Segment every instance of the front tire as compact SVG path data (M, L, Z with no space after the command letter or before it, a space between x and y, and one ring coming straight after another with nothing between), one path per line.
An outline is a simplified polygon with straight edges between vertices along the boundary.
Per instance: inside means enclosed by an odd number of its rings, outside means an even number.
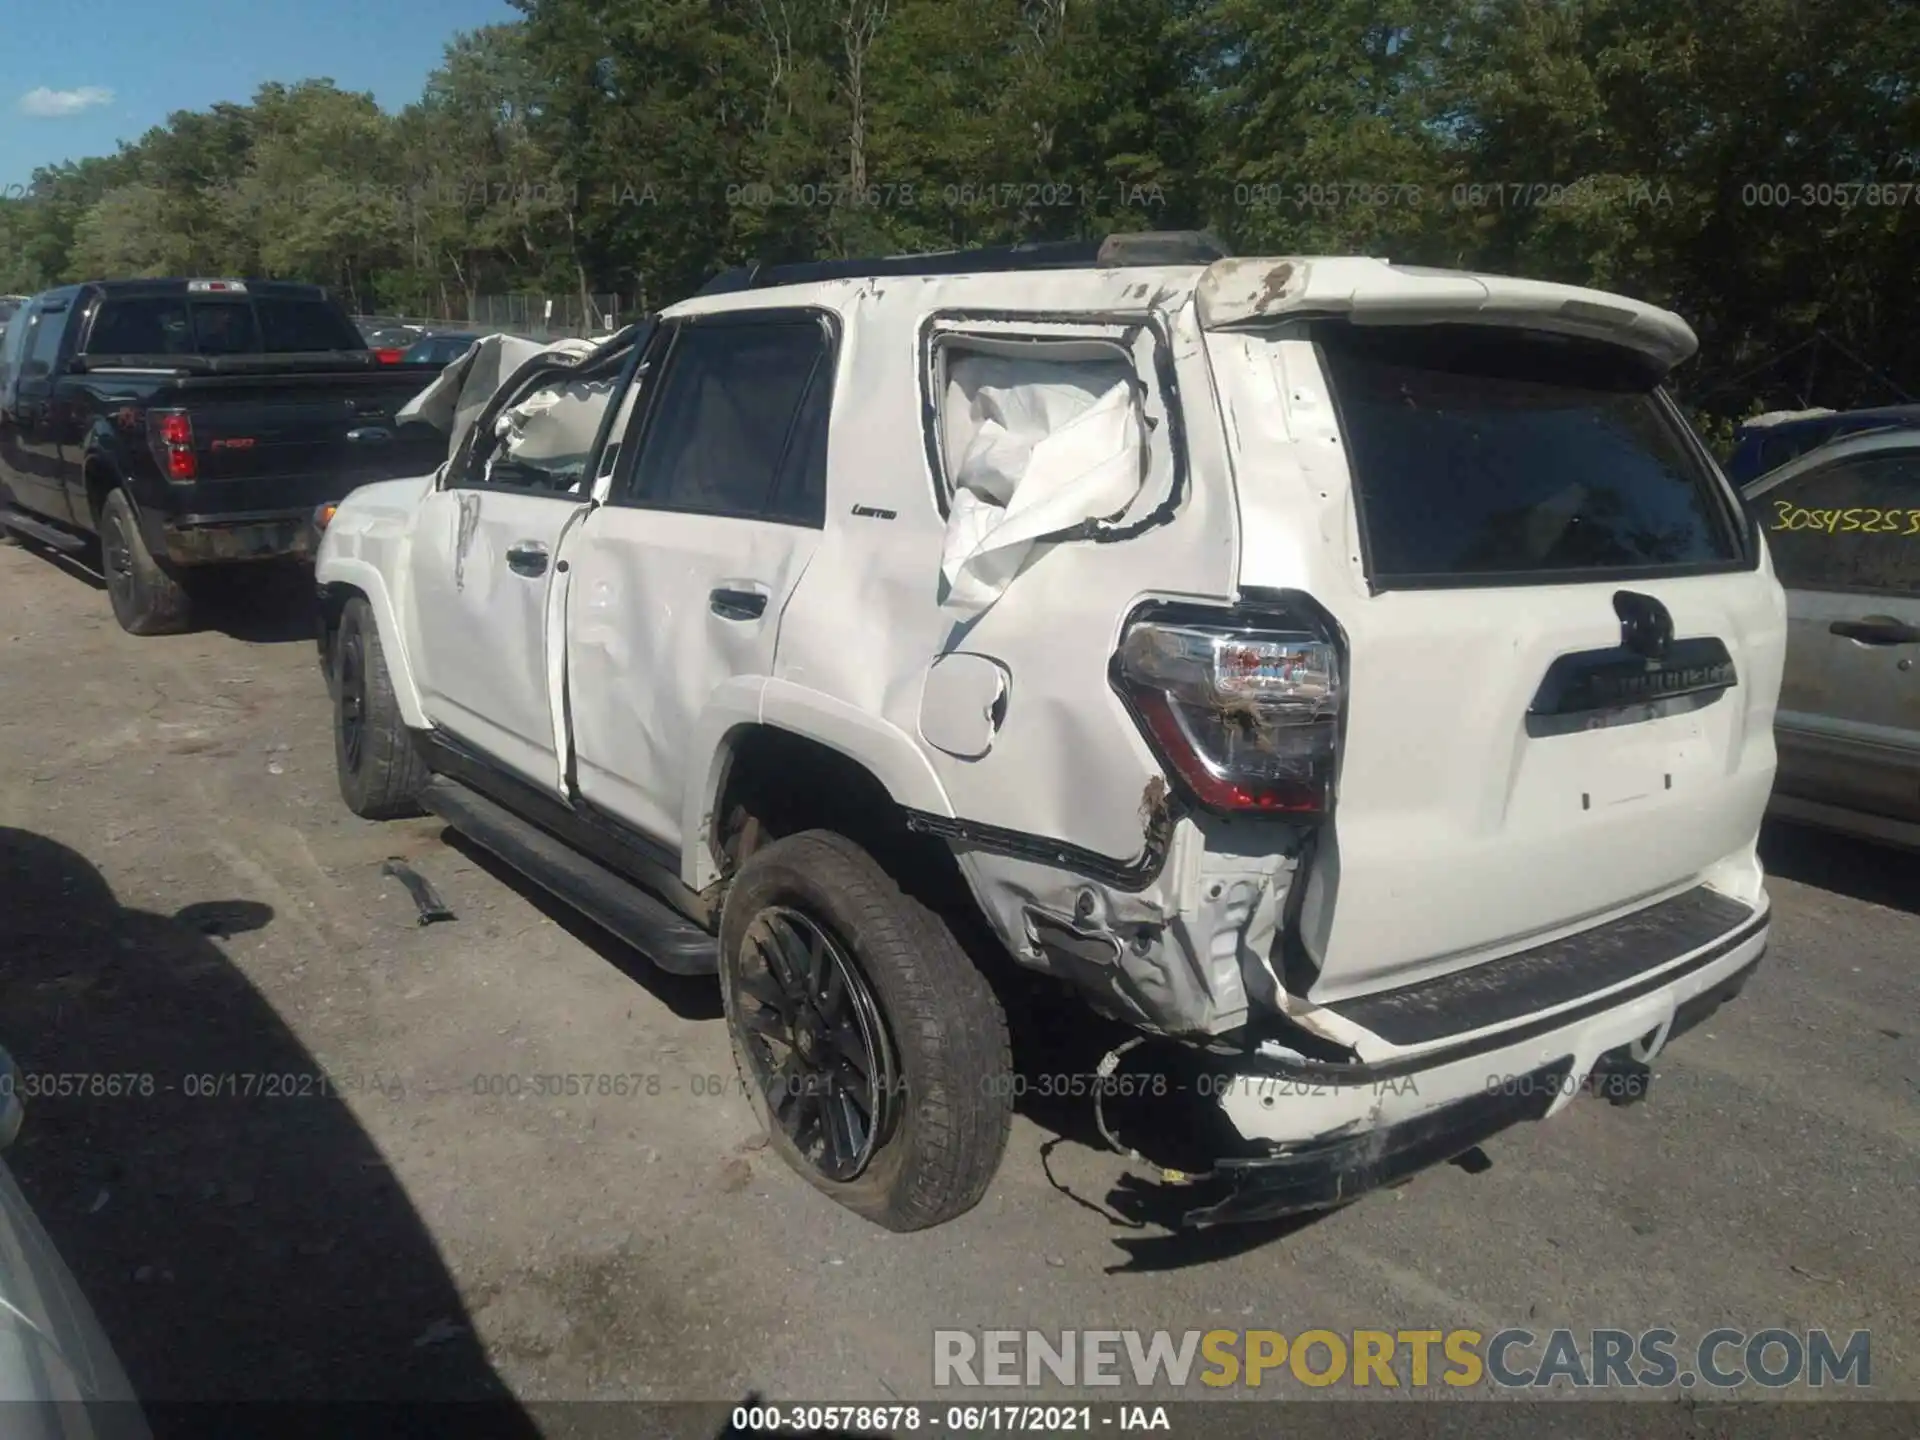
M906 894L865 851L841 835L817 829L787 837L750 854L728 893L720 933L720 975L726 1015L741 1079L775 1150L813 1186L853 1211L895 1232L928 1228L960 1216L979 1202L1000 1165L1011 1124L1011 1062L1006 1019L988 983L938 918Z
M342 798L355 815L374 820L409 818L423 813L416 797L428 778L428 769L407 728L396 698L373 612L365 598L355 597L345 605L335 639L333 662L333 697L336 764Z
M142 636L180 633L191 627L192 599L174 571L152 554L142 535L132 505L124 491L116 489L107 496L99 516L101 562L115 619L127 633Z

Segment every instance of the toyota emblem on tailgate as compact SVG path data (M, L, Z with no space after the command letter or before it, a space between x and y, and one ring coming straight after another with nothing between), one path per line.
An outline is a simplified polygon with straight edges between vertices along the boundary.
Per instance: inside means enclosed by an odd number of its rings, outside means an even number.
M1657 661L1664 658L1674 639L1674 624L1670 613L1661 601L1649 595L1623 590L1613 595L1613 605L1621 623L1621 643L1624 648L1650 661Z

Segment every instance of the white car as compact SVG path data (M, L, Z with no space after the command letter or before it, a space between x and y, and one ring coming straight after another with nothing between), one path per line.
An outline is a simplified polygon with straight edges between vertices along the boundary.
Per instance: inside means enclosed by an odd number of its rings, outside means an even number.
M0 1163L0 1408L7 1440L149 1440L150 1434L132 1389L91 1308L6 1165ZM23 1121L20 1074L11 1058L0 1050L0 1149L12 1145Z
M364 817L432 810L677 971L718 971L740 1068L780 1154L824 1192L882 1225L912 1230L967 1211L992 1181L1019 1090L993 973L1046 973L1205 1071L1187 1098L1219 1108L1236 1133L1183 1217L1195 1226L1330 1206L1559 1108L1590 1082L1632 1099L1665 1043L1740 987L1766 948L1769 908L1754 844L1771 783L1786 613L1761 537L1660 384L1697 342L1679 317L1615 294L1345 257L1229 258L1202 235L739 271L594 350L536 355L504 383L439 396L453 453L436 475L366 487L332 516L317 561L343 796ZM1155 1083L1114 1052L1071 1093L1105 1095Z

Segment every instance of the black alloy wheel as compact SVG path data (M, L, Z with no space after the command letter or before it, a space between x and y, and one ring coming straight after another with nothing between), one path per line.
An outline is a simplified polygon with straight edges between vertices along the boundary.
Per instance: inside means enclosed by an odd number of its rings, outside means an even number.
M745 1033L745 1057L751 1080L765 1098L768 1112L801 1158L827 1180L844 1183L859 1177L891 1132L901 1085L896 1057L873 992L844 946L816 921L797 909L778 905L759 912L748 927L735 980L733 1003Z
M112 605L118 614L132 614L134 607L134 589L135 583L133 555L122 517L117 510L109 509L102 519L101 547L102 567Z
M366 700L366 674L364 644L360 630L353 626L342 635L338 653L336 678L339 734L344 760L349 769L356 772L360 769L365 745Z

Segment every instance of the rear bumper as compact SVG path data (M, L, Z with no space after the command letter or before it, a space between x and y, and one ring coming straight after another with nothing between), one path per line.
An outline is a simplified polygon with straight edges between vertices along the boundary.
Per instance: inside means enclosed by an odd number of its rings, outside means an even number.
M158 526L165 555L174 564L186 566L285 558L310 558L316 549L310 510L272 510L219 515L184 515L165 517Z
M1760 962L1769 938L1765 912L1642 982L1545 1018L1420 1054L1387 1057L1377 1063L1323 1064L1254 1056L1219 1101L1238 1134L1269 1153L1220 1161L1212 1178L1227 1191L1224 1199L1186 1212L1186 1224L1197 1226L1270 1218L1330 1207L1454 1157L1514 1124L1550 1117L1584 1091L1596 1090L1621 1103L1642 1098L1652 1077L1648 1065L1669 1043L1737 994Z

